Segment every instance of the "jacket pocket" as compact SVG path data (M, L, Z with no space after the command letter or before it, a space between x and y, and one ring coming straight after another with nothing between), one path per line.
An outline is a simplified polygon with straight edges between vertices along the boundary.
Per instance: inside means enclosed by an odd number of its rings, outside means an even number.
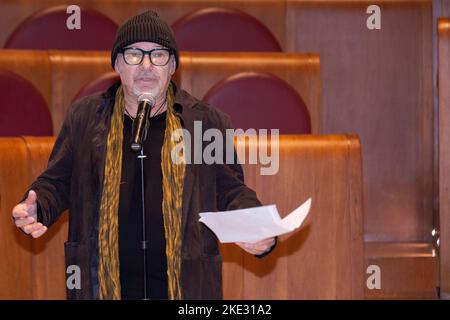
M208 299L217 300L223 299L222 284L222 258L220 253L215 255L210 255L202 257L202 267L203 271L202 280L203 284L202 289L202 299Z
M194 299L192 300L202 299L215 300L223 298L222 289L222 259L220 254L217 255L205 256L194 258L182 258L182 275L181 279L183 291L183 299Z

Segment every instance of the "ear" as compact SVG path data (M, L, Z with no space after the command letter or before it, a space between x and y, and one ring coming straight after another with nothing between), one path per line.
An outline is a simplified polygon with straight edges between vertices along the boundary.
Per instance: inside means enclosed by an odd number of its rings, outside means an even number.
M120 63L118 62L119 60L119 55L120 55L119 53L116 57L114 65L114 70L118 73L120 74L121 72L120 67Z
M174 56L172 54L170 61L170 69L169 71L171 76L175 73L176 69L176 61Z

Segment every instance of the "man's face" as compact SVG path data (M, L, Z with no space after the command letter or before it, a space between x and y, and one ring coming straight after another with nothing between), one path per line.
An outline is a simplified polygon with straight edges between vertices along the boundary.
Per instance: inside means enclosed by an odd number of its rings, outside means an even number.
M123 54L118 54L115 64L116 70L119 74L126 94L137 97L144 92L153 94L156 97L157 101L163 101L171 78L176 68L176 63L173 55L171 55L169 62L163 66L156 66L151 63L150 56L146 54L140 64L136 65L130 65L125 62L123 58ZM138 48L147 51L158 48L166 48L159 44L148 42L137 42L125 47L127 48Z

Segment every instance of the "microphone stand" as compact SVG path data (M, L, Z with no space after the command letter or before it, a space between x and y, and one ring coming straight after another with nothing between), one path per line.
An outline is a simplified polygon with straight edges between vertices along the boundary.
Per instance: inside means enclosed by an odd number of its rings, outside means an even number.
M144 150L143 144L140 153L137 157L140 161L141 198L142 212L142 236L141 247L143 251L143 278L144 292L144 296L143 300L149 300L147 292L147 255L148 243L146 233L146 224L145 201L145 189L144 184L145 180L144 175L144 159L148 157L144 154ZM144 130L144 137L143 141L146 141L147 135L148 125Z
M140 153L137 157L140 161L141 195L142 217L142 236L141 247L143 251L143 274L144 296L144 300L149 300L147 286L147 257L148 243L146 233L146 224L145 201L145 188L144 165L144 159L148 157L144 154L143 145L147 138L149 123L149 115L155 103L155 97L149 93L141 93L138 98L138 108L136 116L133 121L133 132L131 144L131 149L134 151L140 151ZM143 135L141 140L140 134Z

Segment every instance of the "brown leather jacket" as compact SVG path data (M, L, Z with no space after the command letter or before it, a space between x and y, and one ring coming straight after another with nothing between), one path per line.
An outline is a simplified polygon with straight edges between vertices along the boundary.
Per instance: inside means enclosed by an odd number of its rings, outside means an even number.
M68 299L98 299L98 279L97 275L98 259L98 220L106 151L106 142L115 95L119 82L105 92L87 97L75 103L70 109L53 148L48 167L29 188L37 192L39 219L44 225L51 226L65 209L69 209L69 229L68 240L65 244L66 266L75 265L79 266L81 273L81 289L67 289ZM222 299L221 259L216 237L208 228L198 221L198 213L205 211L228 210L262 205L254 192L244 184L242 168L239 164L217 164L209 165L203 164L187 164L183 196L182 221L182 261L181 278L182 296L186 299ZM227 128L231 128L229 117L219 110L196 99L175 85L175 108L182 121L182 126L194 136L194 120L202 121L202 129L217 128L223 132Z

